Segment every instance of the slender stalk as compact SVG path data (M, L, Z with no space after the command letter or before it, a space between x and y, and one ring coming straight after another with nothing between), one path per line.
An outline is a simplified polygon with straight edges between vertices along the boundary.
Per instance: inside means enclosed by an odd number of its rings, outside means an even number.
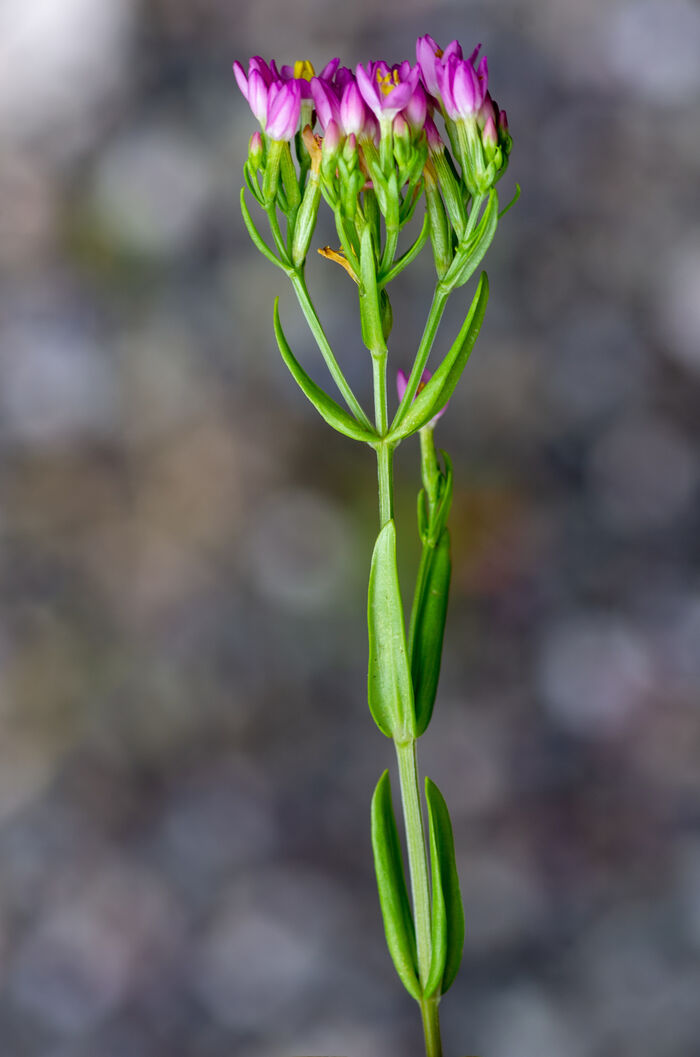
M419 979L422 987L427 983L432 953L430 888L428 860L419 785L416 751L416 743L413 739L405 743L395 743L399 774L401 796L408 860L417 948ZM393 516L393 488L392 473L393 447L385 442L376 445L378 464L380 515L382 525ZM442 1057L438 1007L438 997L420 1001L427 1057ZM387 419L386 394L386 354L373 357L374 371L375 415L378 430L385 432Z
M392 423L392 429L396 428L402 420L415 396L437 332L438 327L446 306L450 291L438 283L436 287L428 316L405 393Z
M372 427L371 422L359 403L344 375L334 355L309 295L303 275L300 271L292 271L290 275L290 280L294 288L299 304L336 385L348 407L355 417L363 426Z
M436 996L421 1002L421 1009L427 1057L441 1057L442 1051L439 1017L439 998Z

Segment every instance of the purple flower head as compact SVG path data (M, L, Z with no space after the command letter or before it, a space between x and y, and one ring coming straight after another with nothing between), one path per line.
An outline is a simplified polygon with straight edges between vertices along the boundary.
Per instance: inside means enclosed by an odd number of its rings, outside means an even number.
M390 67L384 62L372 62L365 68L361 63L356 67L357 84L364 100L380 123L393 120L397 113L406 107L414 91L420 75L419 67L413 67L406 61L397 66Z
M332 120L337 125L341 125L340 105L337 93L331 83L318 77L314 77L310 83L310 89L319 122L324 133Z
M249 60L247 77L241 64L235 60L233 64L233 69L239 88L249 104L254 115L261 124L265 122L267 110L267 96L269 87L280 79L274 61L269 66L260 56L254 56Z
M400 402L403 398L408 386L408 376L400 369L397 373L396 385L398 398ZM416 396L420 393L432 376L432 372L426 369L423 372L417 389ZM438 420L445 412L449 404L449 400L426 425L432 429Z
M369 125L370 115L354 78L352 82L348 82L343 90L340 103L340 110L342 125L347 134L353 133L357 136L366 136L372 139L374 131L373 125Z
M439 47L434 39L429 34L417 39L416 49L417 63L421 72L423 83L429 94L435 97L439 97L439 90L437 76L437 71L439 67L445 64L452 55L456 56L460 61L463 57L462 47L457 40L453 40L444 51Z
M293 66L283 65L280 72L280 79L284 82L295 80L299 81L302 99L309 101L312 97L310 83L316 76L312 63L307 60L296 61ZM339 64L339 58L333 58L324 68L318 76L322 80L331 81Z
M437 72L439 93L446 115L454 121L471 119L478 113L485 99L487 87L487 72L486 57L482 58L477 71L470 60L461 60L453 55Z
M289 140L293 139L298 127L301 108L301 89L297 80L271 85L268 94L266 119L264 125L264 130L272 140Z
M404 115L411 129L415 133L420 132L424 127L427 114L427 98L422 85L418 80L405 108Z

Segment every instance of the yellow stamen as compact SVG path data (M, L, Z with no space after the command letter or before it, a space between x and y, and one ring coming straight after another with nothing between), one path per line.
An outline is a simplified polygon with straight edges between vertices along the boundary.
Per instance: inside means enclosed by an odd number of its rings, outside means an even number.
M325 258L333 261L343 267L354 282L359 286L359 279L352 267L342 252L333 250L329 245L318 249L318 253Z
M379 88L384 95L387 95L400 83L398 70L390 71L384 75L381 74L380 70L377 70L376 76Z
M315 75L315 71L311 62L307 60L297 60L294 64L293 70L295 79L303 79L310 81Z

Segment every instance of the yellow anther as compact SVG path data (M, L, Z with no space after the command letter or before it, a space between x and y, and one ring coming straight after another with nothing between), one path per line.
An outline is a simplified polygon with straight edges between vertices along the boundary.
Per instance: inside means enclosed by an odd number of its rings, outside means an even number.
M376 76L379 87L383 94L387 95L400 83L398 70L390 71L383 75L381 74L380 70L377 70Z
M315 75L315 71L311 62L307 60L297 60L294 64L293 70L295 79L303 79L310 81Z

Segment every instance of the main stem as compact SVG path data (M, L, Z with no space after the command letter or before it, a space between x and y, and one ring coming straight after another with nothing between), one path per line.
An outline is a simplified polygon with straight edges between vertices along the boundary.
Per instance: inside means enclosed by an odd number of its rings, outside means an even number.
M421 986L425 986L429 974L432 950L431 931L430 881L416 755L416 740L395 744L397 757L416 935L419 976ZM377 444L380 519L382 526L393 517L393 447L385 442ZM443 1057L439 1021L438 996L420 1000L420 1005L427 1057ZM386 432L388 421L386 386L386 352L373 355L375 414L377 428L381 435Z

